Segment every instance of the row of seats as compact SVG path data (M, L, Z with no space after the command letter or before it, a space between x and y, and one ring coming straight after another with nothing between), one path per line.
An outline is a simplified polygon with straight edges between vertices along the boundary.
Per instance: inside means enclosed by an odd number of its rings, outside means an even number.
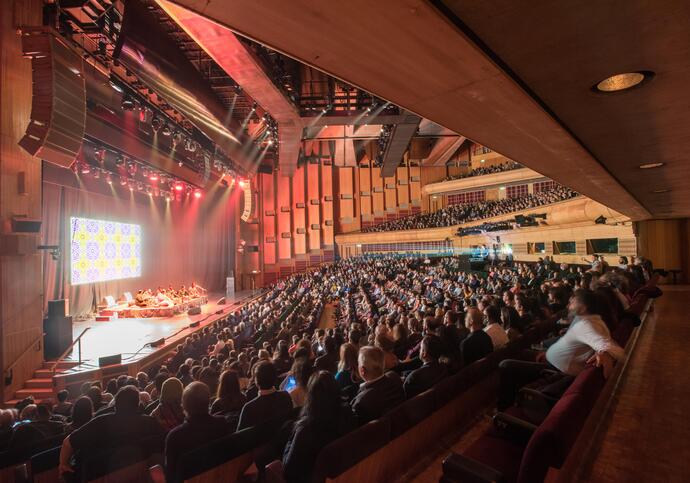
M590 367L578 375L559 399L552 401L534 401L533 397L539 392L523 388L522 404L494 416L493 425L462 454L452 453L444 460L442 483L473 482L530 483L544 481L551 467L557 469L563 466L585 423L603 390L606 381L600 368ZM640 290L634 300L626 317L622 319L612 336L623 348L640 322L638 316L644 313L652 295L647 287ZM545 414L540 418L535 408L547 408Z

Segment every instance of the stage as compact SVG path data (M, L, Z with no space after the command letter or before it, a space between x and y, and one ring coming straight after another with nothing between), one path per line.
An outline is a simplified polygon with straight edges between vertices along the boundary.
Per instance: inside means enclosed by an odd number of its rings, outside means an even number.
M98 358L113 355L122 354L122 364L130 364L136 362L161 349L163 347L152 347L148 344L166 337L164 348L178 343L190 334L208 325L241 307L255 295L259 295L260 291L243 291L237 293L223 305L216 304L223 294L208 294L209 302L201 307L201 314L190 316L185 313L170 317L117 318L99 323L95 318L73 323L73 341L86 330L81 340L82 364L66 373L73 373L98 369ZM78 346L75 346L74 351L64 360L79 361ZM199 326L190 329L189 325L199 321ZM223 314L215 314L222 309Z

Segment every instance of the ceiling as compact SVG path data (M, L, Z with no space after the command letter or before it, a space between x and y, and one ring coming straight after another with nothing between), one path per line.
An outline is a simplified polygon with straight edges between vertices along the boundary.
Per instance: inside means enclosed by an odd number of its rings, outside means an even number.
M263 1L173 0L178 3L263 44L383 98L491 148L635 219L690 215L690 187L684 186L690 167L682 159L690 144L690 132L682 115L690 108L687 87L690 74L690 4L679 1L650 2L640 1L597 3L596 9L583 0L570 2L516 2L508 0L431 2L422 0L324 2L267 0ZM633 70L653 70L656 78L639 88L609 96L593 93L589 87L611 74ZM642 172L637 165L657 161L667 163L661 168ZM663 194L651 191L671 189Z

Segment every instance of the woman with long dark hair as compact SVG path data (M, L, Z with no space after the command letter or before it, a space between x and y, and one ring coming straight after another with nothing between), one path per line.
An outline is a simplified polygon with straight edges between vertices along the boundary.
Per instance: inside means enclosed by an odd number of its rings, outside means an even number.
M227 417L236 413L237 417L246 402L246 397L241 393L240 384L237 372L230 370L226 370L221 375L216 398L211 407L211 414L216 415L222 415Z
M323 447L344 433L349 427L350 420L346 416L346 412L342 409L339 387L331 373L327 371L320 371L313 374L307 386L307 396L299 419L295 424L291 435L285 449L282 459L285 479L289 483L302 483L310 482L316 457Z
M94 409L92 399L86 396L81 396L74 404L72 408L71 421L67 429L68 433L78 429L93 418Z

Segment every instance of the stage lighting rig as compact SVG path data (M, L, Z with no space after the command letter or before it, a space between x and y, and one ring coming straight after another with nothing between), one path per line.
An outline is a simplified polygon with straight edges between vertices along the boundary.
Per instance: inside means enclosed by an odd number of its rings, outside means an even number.
M130 96L125 94L122 99L121 106L122 109L126 111L131 111L135 110L136 104L134 100Z
M165 137L170 136L172 133L171 128L167 125L169 124L165 124L162 128L161 132Z
M172 144L173 148L175 148L182 143L184 138L180 131L176 130L172 136Z
M126 164L125 158L121 155L117 155L115 163L118 168L125 166Z

